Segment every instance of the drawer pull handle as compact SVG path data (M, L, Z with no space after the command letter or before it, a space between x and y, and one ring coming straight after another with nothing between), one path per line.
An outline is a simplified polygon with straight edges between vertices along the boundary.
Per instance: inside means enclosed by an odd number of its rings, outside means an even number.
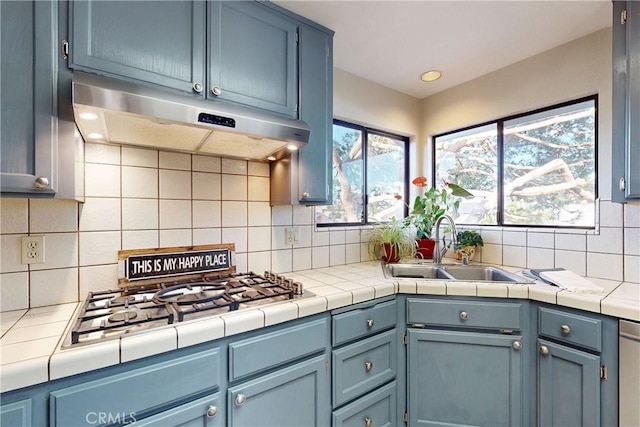
M243 394L238 394L235 399L235 404L236 406L240 406L244 404L246 401L246 396Z
M548 347L544 345L540 345L539 350L540 354L544 355L548 355L549 351Z
M371 371L373 367L373 362L369 361L366 361L365 364L365 368L367 372Z
M561 331L562 335L566 336L570 334L571 330L569 326L564 324L562 325L561 326Z
M367 323L367 328L370 329L374 326L374 321L373 319L369 319L365 322Z
M520 350L522 346L521 342L519 341L514 341L512 345L513 349L516 350Z
M206 414L208 418L209 417L213 417L217 414L218 410L217 406L211 405L207 410Z
M463 321L468 319L468 313L466 311L462 311L461 313L460 311L460 319L463 320Z
M373 419L367 416L366 416L364 420L365 422L365 427L372 427L373 423Z

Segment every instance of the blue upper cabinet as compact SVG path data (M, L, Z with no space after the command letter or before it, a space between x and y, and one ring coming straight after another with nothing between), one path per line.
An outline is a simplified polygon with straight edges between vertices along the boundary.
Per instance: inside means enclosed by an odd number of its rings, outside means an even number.
M1 187L3 196L21 194L30 197L53 197L57 186L55 151L57 142L56 119L57 115L56 84L57 56L57 2L1 1L0 5L1 29L1 72L0 89L1 121L0 144L2 148L1 163Z
M333 34L306 26L301 26L299 30L300 44L299 70L300 76L300 118L307 123L312 130L309 144L299 151L299 199L300 203L311 205L332 204L332 152L333 86L333 63L332 56Z
M297 23L286 16L258 2L223 2L213 1L208 3L208 97L228 100L297 118L298 83L297 74Z
M183 91L200 93L204 92L205 62L205 36L206 18L205 3L201 1L105 1L84 0L73 2L71 9L71 35L69 67L95 73L140 80Z
M640 200L640 119L640 54L640 3L633 1L613 1L613 26L612 30L613 48L613 116L612 124L613 130L612 140L613 148L612 168L613 172L612 191L612 201Z

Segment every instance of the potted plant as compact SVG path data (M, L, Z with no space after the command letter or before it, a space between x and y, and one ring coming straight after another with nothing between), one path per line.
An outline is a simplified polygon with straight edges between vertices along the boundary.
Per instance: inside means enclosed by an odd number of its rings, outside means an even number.
M381 260L388 263L397 263L401 258L408 257L414 258L416 251L416 243L414 238L407 229L403 221L396 220L395 216L390 223L379 223L371 232L368 244L370 254L373 258Z
M457 242L455 246L455 251L456 257L459 261L465 256L467 256L469 261L473 261L476 252L476 248L484 245L483 240L479 232L472 230L465 230L457 233Z
M432 238L432 234L433 228L437 220L446 213L456 214L460 204L459 197L469 198L474 196L471 193L458 185L444 181L445 187L441 190L434 187L431 187L422 194L417 196L415 200L409 216L405 219L405 224L413 226L416 232L417 246L417 251L418 257L431 260L436 242ZM411 183L422 188L429 186L425 177L417 177Z

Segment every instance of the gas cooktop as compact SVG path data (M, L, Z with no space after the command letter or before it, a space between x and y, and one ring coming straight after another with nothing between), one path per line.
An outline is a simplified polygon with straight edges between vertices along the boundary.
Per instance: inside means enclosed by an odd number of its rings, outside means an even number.
M90 292L79 310L63 347L114 338L156 327L219 314L264 304L311 296L308 292L304 293L302 284L291 279L267 271L262 276L251 272L209 276L194 280L178 280L171 282L149 284L99 292Z

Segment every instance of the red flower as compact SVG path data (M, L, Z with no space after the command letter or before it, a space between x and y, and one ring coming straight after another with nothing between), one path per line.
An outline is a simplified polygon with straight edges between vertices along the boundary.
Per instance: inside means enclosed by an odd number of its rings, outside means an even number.
M427 178L423 176L422 176L415 178L411 183L419 187L427 187L428 185Z

